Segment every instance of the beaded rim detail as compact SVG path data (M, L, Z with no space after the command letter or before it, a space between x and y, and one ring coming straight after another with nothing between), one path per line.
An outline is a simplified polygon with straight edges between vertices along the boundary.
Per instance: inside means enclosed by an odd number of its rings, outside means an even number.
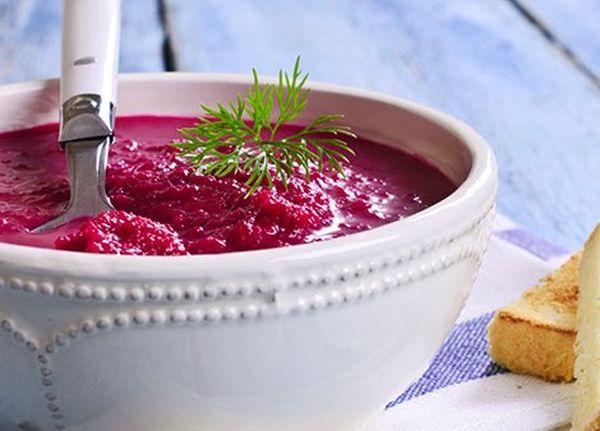
M65 416L59 405L58 399L58 395L53 388L54 384L54 374L51 363L50 354L43 352L40 348L40 343L31 337L11 320L0 313L0 329L4 332L10 334L17 343L21 345L35 357L36 366L38 377L38 381L42 390L45 410L53 421L55 430L65 430L64 420ZM64 334L58 334L54 337L57 345L66 346Z
M108 286L87 281L78 282L73 280L55 281L22 275L0 276L0 289L5 286L13 290L28 294L52 297L56 296L68 301L135 303L171 303L202 302L221 299L246 298L267 293L274 293L284 288L280 283L263 284L259 282L234 285L228 282L209 284L202 286L193 283L165 282L157 286L145 281L124 285ZM366 261L361 260L353 264L306 275L295 275L289 282L289 288L300 289L304 287L327 286L336 283L359 279L380 269L406 264L437 248L452 243L475 228L485 219L494 214L495 206L492 200L481 213L458 228L453 233L437 237L420 245Z

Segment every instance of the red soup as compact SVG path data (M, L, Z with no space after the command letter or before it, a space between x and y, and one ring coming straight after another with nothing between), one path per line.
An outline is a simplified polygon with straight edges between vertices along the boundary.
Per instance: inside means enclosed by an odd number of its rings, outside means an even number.
M360 138L349 142L356 154L344 168L345 176L329 171L313 174L309 183L300 174L290 181L286 190L280 182L273 190L262 189L245 199L244 179L241 175L218 178L195 173L169 144L178 137L177 128L192 126L194 118L134 116L118 118L116 140L111 149L107 174L107 191L117 211L105 212L93 218L74 221L50 233L32 234L29 230L57 215L68 201L69 191L64 154L57 145L58 126L54 124L0 134L0 242L85 252L146 255L170 255L216 253L269 248L320 241L370 229L407 217L443 199L455 190L455 184L436 168L420 158Z

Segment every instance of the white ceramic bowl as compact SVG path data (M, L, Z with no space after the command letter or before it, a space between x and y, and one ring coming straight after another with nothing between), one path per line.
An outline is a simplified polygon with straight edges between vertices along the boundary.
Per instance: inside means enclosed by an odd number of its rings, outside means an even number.
M28 424L27 429L89 431L200 431L346 431L360 429L422 371L452 325L472 285L489 236L497 184L496 165L490 149L474 131L453 118L411 102L379 94L324 84L313 84L307 116L320 112L345 112L347 122L364 137L426 157L461 186L451 196L412 217L365 232L319 243L267 250L191 257L131 257L85 254L0 244L0 429L16 424ZM208 104L229 99L248 88L249 78L229 75L157 74L122 76L119 83L119 113L196 114L200 100ZM0 130L14 129L57 120L57 81L43 81L0 87Z

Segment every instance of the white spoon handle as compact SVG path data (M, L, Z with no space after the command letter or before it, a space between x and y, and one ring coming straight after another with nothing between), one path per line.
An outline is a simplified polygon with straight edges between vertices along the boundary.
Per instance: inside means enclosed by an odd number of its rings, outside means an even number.
M81 94L99 94L103 100L115 103L116 99L116 77L118 61L118 56L120 20L120 0L64 0L64 11L62 41L62 58L61 105L72 97Z
M62 115L61 122L61 142L90 138L112 133L113 111L116 101L116 77L118 65L120 22L120 0L63 0L62 66L61 74L60 97ZM73 123L72 120L81 114L87 116L84 123L83 118ZM96 114L97 119L89 118Z

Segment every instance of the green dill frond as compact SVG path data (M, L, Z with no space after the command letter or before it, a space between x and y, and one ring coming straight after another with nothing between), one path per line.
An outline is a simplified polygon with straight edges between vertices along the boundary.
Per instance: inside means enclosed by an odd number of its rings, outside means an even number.
M298 55L291 73L279 70L277 83L261 85L256 70L252 70L253 82L245 97L238 95L236 99L226 104L218 103L214 108L201 104L202 114L194 126L178 130L182 139L172 144L195 170L201 173L220 177L241 172L246 174L247 198L262 186L273 188L275 178L279 179L286 188L290 177L297 168L310 181L310 169L316 167L320 172L327 168L332 169L343 175L342 163L349 163L348 157L355 154L344 139L357 137L349 127L336 123L344 117L340 114L323 114L289 136L280 137L278 133L281 127L297 119L307 106L309 91L303 87L309 75L302 72Z

